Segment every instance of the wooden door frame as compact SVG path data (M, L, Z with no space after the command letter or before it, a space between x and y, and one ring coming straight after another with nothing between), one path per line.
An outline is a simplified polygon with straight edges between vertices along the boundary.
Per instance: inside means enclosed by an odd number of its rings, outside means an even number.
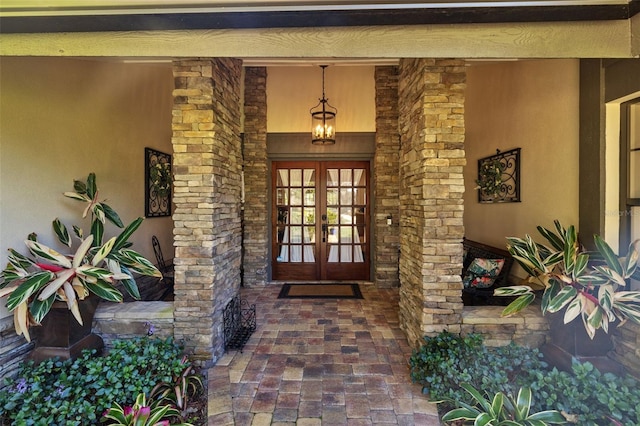
M279 168L293 168L310 169L312 168L316 170L316 187L318 186L317 181L319 177L319 162L307 159L298 161L292 160L277 161L272 161L270 173L271 175L271 186L270 191L271 205L270 214L268 222L270 227L270 253L270 260L272 267L272 278L284 274L288 275L286 280L297 281L301 281L305 280L309 281L316 280L319 275L320 264L317 260L320 243L316 237L314 253L316 257L315 263L280 263L276 261L278 254L277 219L277 213L278 203L274 196L278 177L275 171ZM318 229L318 222L316 217L316 236ZM317 210L317 195L316 193L316 212Z
M366 242L363 249L366 261L362 263L353 263L349 264L349 268L345 268L345 263L335 263L325 262L325 268L321 268L320 275L321 280L339 281L346 280L353 280L352 276L356 275L362 277L362 280L369 281L371 272L371 242L372 238L371 219L371 209L373 204L371 200L371 165L370 161L354 160L319 160L321 173L325 172L330 168L353 168L366 164L366 206L369 211L365 215ZM327 250L330 244L321 244L321 249L320 253L321 259L327 259L328 255ZM327 201L325 196L321 200L320 210L323 212L327 211ZM327 189L326 176L322 176L323 190ZM318 263L322 266L322 261Z
M300 160L286 159L270 159L269 217L267 221L270 227L269 256L271 267L271 278L275 280L282 280L282 274L288 269L286 281L319 280L323 281L352 280L349 272L356 268L363 280L367 281L371 278L373 239L372 219L374 203L372 199L371 160L358 158L346 159L317 159L301 158ZM321 243L321 212L326 211L326 197L319 195L320 190L326 190L326 176L322 176L328 168L357 167L362 165L366 171L366 205L368 210L364 217L364 223L366 239L363 245L363 252L366 262L350 264L350 268L345 268L343 263L332 264L325 262L328 244ZM301 263L278 263L276 259L279 250L278 246L277 225L277 209L278 205L275 195L278 175L274 172L280 168L312 168L316 170L316 220L315 224L316 232L315 248L316 262L308 265ZM323 263L328 266L329 271L322 268Z

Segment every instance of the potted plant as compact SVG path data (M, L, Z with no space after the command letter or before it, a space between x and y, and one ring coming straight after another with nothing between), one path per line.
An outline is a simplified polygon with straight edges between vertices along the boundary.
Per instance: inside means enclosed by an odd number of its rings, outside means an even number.
M550 313L553 317L550 331L551 343L542 349L545 354L555 358L560 368L570 367L571 357L582 358L578 350L584 349L584 359L597 364L602 354L612 348L607 334L611 325L616 323L620 325L629 320L640 324L640 291L630 291L630 280L639 279L637 241L630 244L627 257L619 258L605 241L598 235L594 236L596 252L589 252L579 243L575 226L564 228L556 219L554 231L538 226L538 230L550 245L536 243L529 234L523 238L509 237L507 247L513 257L529 275L529 281L538 281L544 288L541 303L542 314ZM535 300L535 292L529 284L496 289L494 295L518 297L502 311L502 316L508 316L520 311ZM575 326L578 319L583 323L568 334L562 324ZM584 332L587 336L583 339L573 332ZM590 339L595 345L588 345ZM603 364L595 366L608 368Z
M65 340L68 347L60 352L44 350L44 357L57 355L67 359L87 345L103 343L94 337L87 341L84 335L91 332L91 319L83 318L85 314L92 315L100 298L112 302L122 302L123 296L116 286L119 282L133 298L139 299L139 293L134 274L162 277L160 271L148 260L130 248L129 239L142 222L141 216L125 227L117 213L103 201L99 201L95 173L90 173L85 182L74 180L74 191L63 193L68 197L84 203L83 219L91 215L91 228L87 235L79 226L72 226L78 246L72 254L63 254L37 241L36 234L31 234L25 242L30 255L23 255L13 249L9 249L8 264L0 275L0 297L7 296L7 308L14 313L15 332L31 342L30 326L40 325L49 317L56 317L50 331L39 332L38 344L46 348L52 341ZM58 340L56 331L61 321L59 311L51 310L63 301L65 310L76 319L68 321L70 326L81 326L79 331L71 331ZM74 241L65 225L57 217L53 222L53 229L60 243L68 249L73 249ZM121 229L120 234L105 240L105 225L107 221Z

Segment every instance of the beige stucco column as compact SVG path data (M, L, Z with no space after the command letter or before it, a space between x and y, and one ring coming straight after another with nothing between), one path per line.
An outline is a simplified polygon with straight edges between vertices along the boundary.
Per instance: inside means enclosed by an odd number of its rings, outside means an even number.
M233 59L197 59L193 60L176 60L173 64L175 83L173 113L174 187L175 295L175 337L177 341L183 341L187 350L197 360L207 363L215 362L224 352L223 325L222 310L238 292L240 283L241 231L240 207L241 195L240 89L241 61Z
M434 334L444 329L459 333L463 307L461 296L462 240L464 235L463 222L463 168L465 164L464 143L465 134L464 119L464 96L466 73L464 60L450 59L402 59L399 66L399 122L401 142L400 167L400 313L401 326L412 344L418 345L425 334Z

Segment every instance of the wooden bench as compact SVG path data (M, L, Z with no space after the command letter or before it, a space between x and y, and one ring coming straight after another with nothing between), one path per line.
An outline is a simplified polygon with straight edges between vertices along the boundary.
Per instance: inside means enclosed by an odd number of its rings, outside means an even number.
M502 268L491 287L485 288L463 288L463 300L466 305L506 305L514 298L504 297L493 297L494 288L500 287L509 286L509 274L514 261L510 253L505 249L494 247L468 239L463 240L464 252L463 267L461 277L464 278L470 265L474 259L478 258L485 259L504 259L504 263Z

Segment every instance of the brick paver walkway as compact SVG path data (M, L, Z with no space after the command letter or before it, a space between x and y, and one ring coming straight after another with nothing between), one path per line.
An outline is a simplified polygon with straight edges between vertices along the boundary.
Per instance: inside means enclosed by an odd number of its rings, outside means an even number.
M230 350L209 372L209 425L273 425L326 426L351 425L440 425L435 404L429 402L420 392L420 386L411 382L408 361L411 350L398 324L398 289L377 289L371 284L360 284L364 299L277 299L281 285L271 284L266 287L242 288L241 297L257 305L257 329L242 352Z

